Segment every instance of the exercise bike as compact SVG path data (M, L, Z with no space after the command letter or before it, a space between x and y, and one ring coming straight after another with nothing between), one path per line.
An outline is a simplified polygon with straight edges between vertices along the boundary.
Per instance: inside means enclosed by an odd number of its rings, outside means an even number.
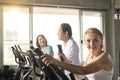
M23 55L19 53L22 51L19 45L17 45L19 46L15 45L11 47L13 52L15 56L15 60L18 65L17 72L16 70L15 80L32 80L32 76L30 76L31 71L32 73L33 68L29 62L29 65L27 66L26 67L27 63L27 59L30 63L30 59L27 58Z

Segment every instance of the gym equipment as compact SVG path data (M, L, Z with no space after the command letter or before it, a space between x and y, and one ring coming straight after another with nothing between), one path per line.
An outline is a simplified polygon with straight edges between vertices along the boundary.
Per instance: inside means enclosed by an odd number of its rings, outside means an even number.
M69 80L69 79L59 68L54 65L47 66L42 62L41 55L43 55L43 52L38 48L34 48L33 46L29 47L33 50L29 50L29 52L32 56L34 60L35 63L36 61L35 65L39 67L42 71L44 74L45 72L45 74L48 78L50 80ZM34 54L34 55L33 56L33 54ZM34 56L35 55L37 56Z
M58 53L59 53L63 54L62 45L59 44L57 45L58 49ZM73 73L70 72L69 77L70 75L71 80L75 80L75 77L74 77ZM64 61L63 57L60 57L61 61ZM60 69L63 71L64 73L64 69Z
M20 64L19 65L16 72L15 79L16 80L32 80L32 78L29 74L32 72L33 68L32 66L27 67L26 64L27 64L27 60L25 56L21 54L20 55L20 51L22 51L20 47L20 46L15 45L11 47L13 52L15 56L15 59L16 63Z
M11 47L13 52L15 56L15 60L17 64L18 63L19 65L17 69L16 75L15 76L15 80L33 80L33 78L30 74L33 70L34 72L34 74L39 77L40 77L40 80L69 80L69 78L65 75L63 71L61 71L61 69L54 65L51 65L47 66L42 62L41 55L43 55L43 53L39 48L35 48L32 46L30 46L30 50L28 50L26 51L27 57L26 59L26 55L24 55L20 52L22 52L22 50L19 45L15 45ZM38 68L42 71L42 75L41 73L37 73L36 68ZM29 65L27 67L26 65L29 61ZM71 80L75 80L73 79L71 78Z

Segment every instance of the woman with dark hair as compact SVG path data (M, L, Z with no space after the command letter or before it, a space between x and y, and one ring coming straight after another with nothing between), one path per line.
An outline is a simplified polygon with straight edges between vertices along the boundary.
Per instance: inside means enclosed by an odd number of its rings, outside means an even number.
M53 56L54 54L52 46L47 44L47 40L44 35L38 35L36 41L36 46L41 49L41 51L45 54L49 54L47 55Z
M36 45L39 49L40 48L41 51L45 54L47 54L53 57L54 54L52 46L47 44L47 40L44 35L40 34L42 35L38 35L36 41ZM45 75L45 80L49 80L47 76ZM43 73L45 74L47 73ZM39 80L39 78L37 79Z

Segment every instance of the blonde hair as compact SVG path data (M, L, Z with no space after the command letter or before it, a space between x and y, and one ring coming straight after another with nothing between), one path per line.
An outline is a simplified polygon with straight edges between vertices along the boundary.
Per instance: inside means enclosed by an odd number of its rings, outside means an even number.
M103 47L103 34L99 29L95 28L89 28L85 31L84 36L87 34L92 34L90 33L98 35L102 41L101 48Z

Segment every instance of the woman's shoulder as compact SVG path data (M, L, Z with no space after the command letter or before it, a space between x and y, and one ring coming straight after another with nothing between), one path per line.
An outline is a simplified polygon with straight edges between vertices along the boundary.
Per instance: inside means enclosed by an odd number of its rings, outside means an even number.
M50 48L51 50L52 46L51 45L47 45L46 48Z
M104 56L103 59L103 65L104 65L103 69L108 71L111 70L112 70L113 64L111 55L107 52L104 52L103 55Z
M103 51L101 55L107 58L112 58L110 54L110 53Z

